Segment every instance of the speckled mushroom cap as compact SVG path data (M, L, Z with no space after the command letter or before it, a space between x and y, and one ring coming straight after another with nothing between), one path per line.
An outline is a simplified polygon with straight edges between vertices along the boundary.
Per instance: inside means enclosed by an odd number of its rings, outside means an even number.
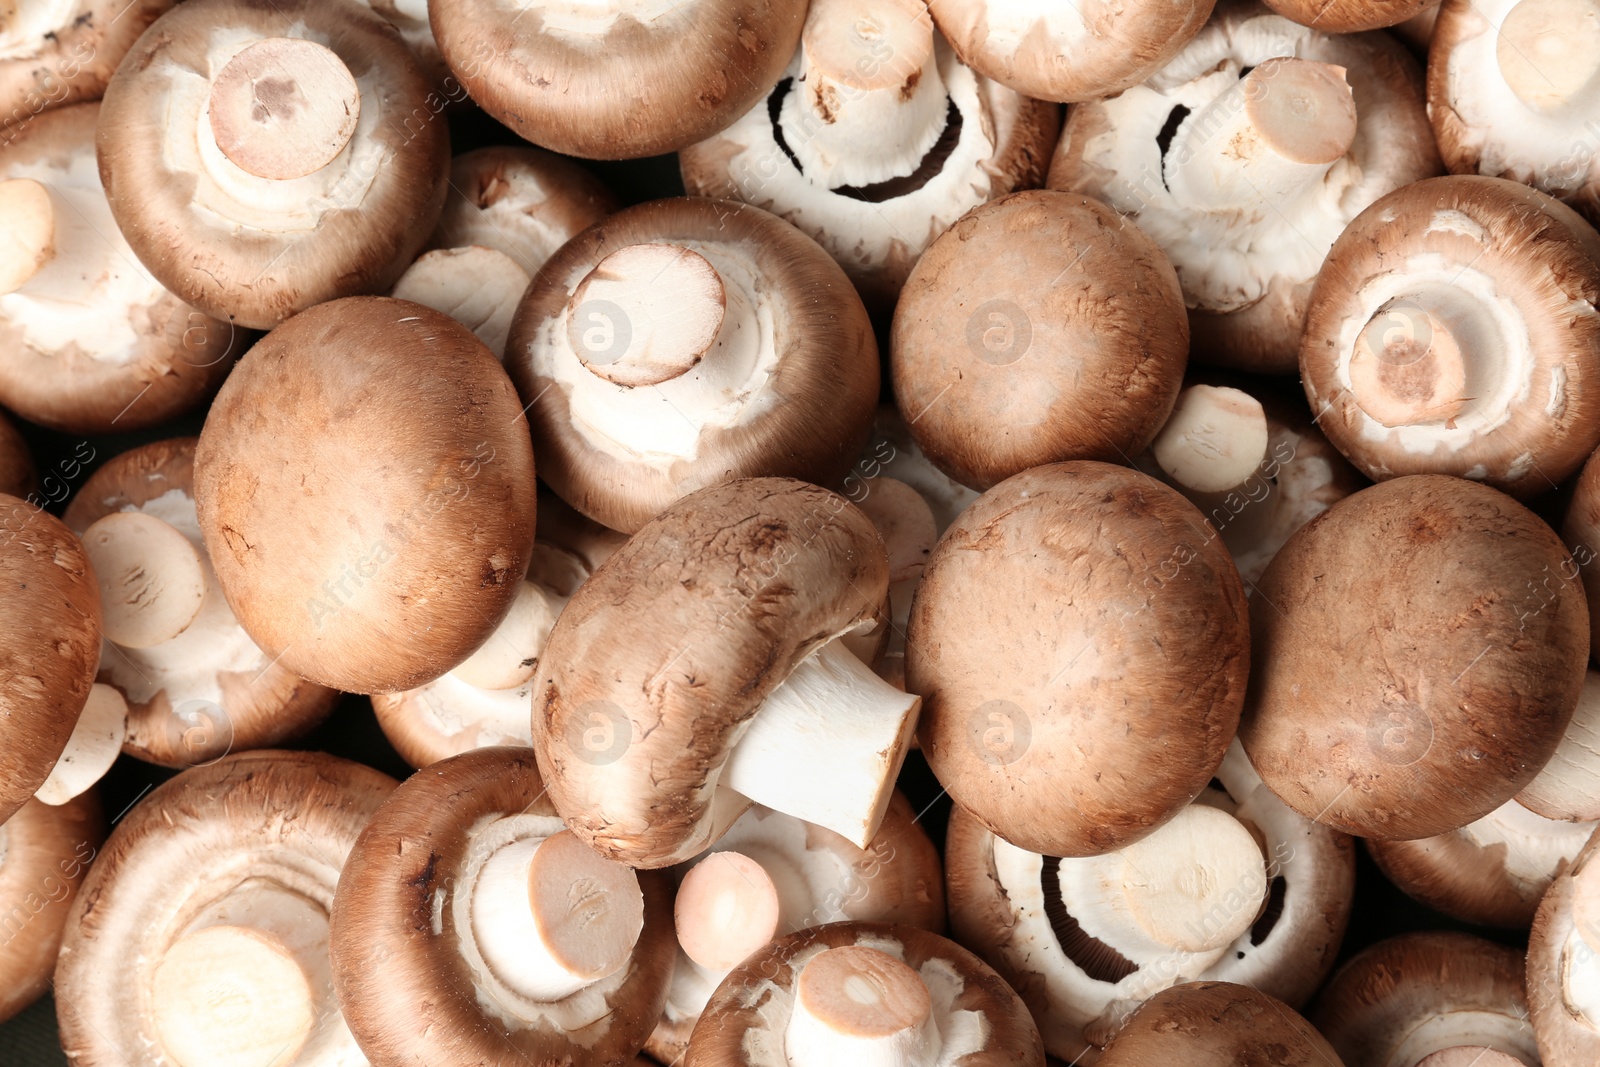
M990 490L957 518L934 551L913 607L907 641L907 688L925 698L919 735L925 756L950 796L993 832L1022 848L1052 856L1087 856L1118 849L1151 833L1197 796L1216 771L1236 730L1251 659L1244 594L1232 560L1197 510L1175 491L1138 472L1094 462L1073 462L1027 470Z
M1027 96L1050 101L1081 102L1115 95L1144 79L1166 64L1201 28L1212 13L1213 0L1180 0L1171 4L1141 0L1133 4L1078 7L1068 3L1041 6L1028 0L929 0L934 19L963 59L983 74Z
M37 272L0 298L0 400L29 420L68 432L93 433L134 430L157 424L195 407L217 388L251 335L187 306L138 262L112 217L96 164L95 140L100 104L86 103L49 112L7 131L0 146L0 181L21 180L37 184L50 206L48 220L52 249Z
M1592 619L1600 614L1600 462L1592 456L1584 465L1577 479L1561 530L1563 540L1570 548L1576 568L1581 578ZM1595 659L1600 660L1600 627L1591 632L1591 649ZM1570 569L1562 576L1570 576Z
M34 3L25 1L8 7L6 24L0 33L0 129L29 122L48 109L99 98L124 55L152 22L173 5L174 0L70 0L64 3Z
M58 519L19 499L0 494L0 600L8 606L0 614L0 824L11 817L45 781L71 735L93 685L100 655L101 604L95 575L80 542Z
M807 6L804 0L659 0L627 4L614 0L574 5L547 0L431 0L430 18L442 54L475 102L526 140L562 153L592 159L627 159L668 153L705 138L730 124L772 88L796 48Z
M897 403L923 453L952 478L982 490L1030 467L1065 460L1123 461L1147 447L1173 410L1186 367L1188 331L1181 291L1170 264L1156 244L1104 205L1085 196L1031 190L976 208L933 244L914 270L894 314L890 360Z
M934 933L904 925L846 922L817 927L781 938L747 959L722 982L695 1028L684 1067L784 1067L793 1061L784 1052L784 1034L795 1012L798 985L806 967L827 951L855 946L884 953L914 971L926 985L933 1013L943 1024L943 1047L933 1065L945 1067L958 1063L966 1067L1044 1067L1044 1053L1036 1026L1016 993L980 959L958 945Z
M611 1064L637 1053L658 1017L671 974L674 950L670 880L665 873L641 872L638 884L644 895L644 926L630 961L618 972L558 1001L539 1001L517 994L484 959L474 918L474 891L491 854L519 842L547 839L565 828L546 794L530 751L505 747L478 749L432 765L406 781L376 814L350 854L334 905L332 935L334 979L343 1012L372 1067L419 1063L532 1063ZM431 913L434 922L416 920Z
M1590 840L1571 867L1557 877L1539 905L1531 933L1526 964L1526 985L1531 1021L1544 1067L1580 1067L1600 1061L1600 999L1596 995L1600 956L1593 942L1600 938L1594 927L1595 906L1599 882L1595 857L1600 850L1600 838Z
M505 614L528 567L534 539L535 488L532 450L516 393L492 355L467 329L442 314L405 301L362 296L320 305L270 333L241 362L210 411L195 454L194 488L205 545L230 607L256 644L294 674L346 692L386 692L414 688L454 667L488 638Z
M1221 982L1198 982L1173 987L1146 1001L1094 1062L1101 1067L1153 1067L1158 1064L1182 1063L1189 1067L1247 1067L1258 1064L1280 1067L1344 1067L1337 1054L1322 1035L1288 1005L1252 987Z
M326 954L326 924L339 872L358 835L396 783L366 766L318 753L261 751L236 755L185 772L157 787L123 817L94 863L72 908L55 980L62 1043L69 1059L86 1067L156 1067L174 1062L169 1041L208 1019L186 1018L180 1033L158 1031L154 988L163 980L162 963L176 949L214 927L243 927L280 944L301 970L313 1010L311 1031L291 1063L296 1067L327 1067L354 1062L360 1053L336 1007ZM225 981L212 994L224 1004L233 990ZM241 1010L255 1005L233 1001Z
M118 225L144 265L174 293L210 314L253 328L268 329L301 310L338 297L387 291L426 241L445 199L449 135L417 59L389 23L356 0L191 0L174 8L134 47L107 88L98 138L101 175ZM297 177L262 177L236 163L214 135L213 94L225 75L302 102L329 103L348 93L345 116L357 112L353 126L340 132L349 138L325 166ZM286 39L296 42L296 60L329 84L255 78L247 50ZM248 122L320 121L317 109L278 115L257 97ZM271 136L247 127L240 139Z
M1572 210L1535 190L1502 179L1456 176L1427 180L1388 195L1361 214L1334 246L1314 288L1300 359L1306 395L1327 437L1361 470L1375 480L1416 473L1450 474L1481 481L1524 499L1550 489L1571 475L1600 442L1600 320L1589 304L1600 299L1600 236Z
M1402 841L1443 834L1484 817L1517 794L1552 757L1572 717L1584 679L1589 633L1588 613L1569 558L1558 537L1531 512L1497 491L1461 479L1417 475L1378 484L1336 504L1290 539L1267 570L1252 601L1254 673L1240 735L1252 761L1269 786L1301 814L1359 836Z
M1184 289L1196 360L1258 372L1292 372L1311 288L1325 256L1347 224L1382 194L1442 171L1425 113L1422 72L1401 45L1385 34L1343 36L1299 26L1254 3L1224 0L1211 22L1175 58L1143 83L1114 97L1073 107L1051 166L1049 185L1099 198L1136 222L1171 258ZM1244 80L1252 71L1281 56L1343 69L1356 116L1347 148L1334 159L1300 168L1298 176L1254 174L1234 196L1198 183L1187 192L1178 171L1208 161L1250 103L1271 101L1276 75ZM1240 172L1244 164L1224 156L1215 161L1215 172ZM1333 117L1321 116L1317 128L1335 126Z
M1266 0L1272 9L1298 23L1316 28L1330 34L1346 34L1394 26L1410 18L1429 6L1432 0Z
M1344 964L1321 994L1308 1017L1349 1067L1415 1067L1436 1051L1464 1046L1501 1052L1530 1067L1539 1063L1523 988L1523 961L1516 950L1458 932L1408 933L1373 945Z
M69 906L104 837L104 818L96 792L92 789L57 807L33 798L0 827L0 912L9 917L7 935L0 945L0 1022L10 1019L38 998L49 987L68 916Z
M632 532L687 493L734 478L779 475L832 485L847 472L868 436L880 385L876 342L864 307L843 272L815 242L781 220L757 208L696 197L649 202L617 213L576 236L547 262L522 301L508 341L506 367L528 407L543 479L571 505L610 528ZM682 248L707 262L720 280L726 304L720 337L692 370L652 387L633 387L606 380L598 370L627 361L659 324L641 320L609 299L577 296L587 279L604 280L603 259L636 248Z
M310 731L332 710L338 693L299 678L266 656L240 627L213 576L209 577L196 621L179 636L149 649L117 646L108 637L99 680L116 687L128 702L128 721L124 750L140 759L177 769L214 760L230 752L275 746ZM131 510L153 516L175 527L194 546L209 571L194 502L194 437L153 442L117 456L96 471L75 495L64 513L64 521L80 538L99 518Z
M4 413L0 411L0 494L25 499L38 485L37 471L26 441L13 423Z

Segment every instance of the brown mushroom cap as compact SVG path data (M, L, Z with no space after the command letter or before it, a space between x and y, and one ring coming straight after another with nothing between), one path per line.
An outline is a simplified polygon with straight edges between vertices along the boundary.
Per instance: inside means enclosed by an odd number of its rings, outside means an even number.
M515 391L492 355L466 328L437 312L397 299L362 297L331 302L302 313L264 338L241 362L210 411L196 451L194 481L201 526L218 579L240 623L264 651L299 676L350 692L397 691L416 687L454 667L486 640L507 612L528 566L534 538L535 488L532 450Z
M1292 536L1263 576L1252 602L1254 674L1240 735L1253 763L1274 792L1305 816L1360 836L1400 841L1441 835L1483 817L1517 794L1551 757L1568 726L1582 686L1588 649L1588 613L1561 541L1534 514L1501 493L1471 482L1439 476L1415 476L1382 483L1343 500Z
M43 25L29 49L0 60L0 129L22 126L49 109L99 98L123 57L149 25L173 5L174 0L89 0L64 8L70 17L60 26ZM5 29L19 34L29 21L15 14L15 6L62 10L60 5L32 5L25 3L8 8L8 14L16 22ZM18 39L14 45L29 44Z
M1436 0L1264 0L1269 8L1293 21L1331 33L1351 33L1394 26L1411 18Z
M1032 191L1014 194L972 211L929 247L913 271L894 314L891 360L897 402L921 450L941 469L966 485L984 489L1031 466L1071 459L1123 460L1145 449L1173 410L1186 365L1188 330L1182 292L1169 262L1154 242L1098 201L1065 193Z
M1275 1067L1344 1067L1328 1041L1288 1005L1250 987L1220 982L1198 982L1173 987L1149 999L1137 1010L1095 1062L1101 1067L1150 1067L1154 1065L1182 1063L1187 1067L1236 1067L1240 1065L1271 1064Z
M1588 939L1592 934L1579 925L1580 909L1592 908L1600 880L1596 878L1595 857L1600 851L1600 834L1589 842L1572 866L1556 879L1540 903L1530 937L1526 968L1526 984L1530 1016L1544 1067L1583 1067L1600 1061L1600 1029L1593 1014L1592 1002L1579 1008L1567 994L1580 972L1594 972L1597 951Z
M562 829L528 750L502 747L475 750L438 763L406 780L376 814L350 854L334 905L331 947L336 987L346 1020L374 1067L419 1063L612 1063L638 1052L660 1012L674 960L670 879L663 873L643 872L638 875L645 902L644 930L624 971L559 1003L503 1002L474 977L474 968L463 955L459 890L467 867L484 847L478 837L499 819L542 820ZM558 1008L587 1013L582 1023L544 1011ZM436 916L434 923L416 921L417 914Z
M952 798L996 834L1024 849L1052 856L1086 856L1114 850L1150 834L1201 791L1218 768L1237 727L1251 658L1244 593L1228 552L1197 511L1175 491L1138 472L1094 462L1073 462L1028 470L991 489L957 518L933 552L913 607L907 641L907 689L925 697L919 736L930 765Z
M5 937L0 943L0 1022L10 1019L38 998L49 985L68 917L69 905L104 837L104 818L96 792L92 789L57 807L32 799L0 827L0 914L5 915Z
M342 296L387 291L424 245L444 203L449 150L443 98L431 93L419 62L386 20L354 0L277 0L269 5L236 0L196 0L176 6L134 47L107 88L98 138L102 178L118 224L142 262L175 294L204 311L252 328L269 329L298 311ZM222 155L208 129L196 130L213 86L239 54L241 44L274 40L306 41L338 58L362 105L352 138L332 161L312 174L282 181L254 177ZM323 99L322 88L292 82L285 91ZM273 112L257 101L254 122Z
M1600 615L1600 461L1591 455L1579 474L1562 527L1562 537L1568 546L1582 581L1592 620ZM1591 631L1591 652L1596 660L1600 660L1600 626ZM1571 576L1567 570L1562 577Z
M16 427L4 413L0 411L0 494L25 499L38 487L37 471L26 441Z

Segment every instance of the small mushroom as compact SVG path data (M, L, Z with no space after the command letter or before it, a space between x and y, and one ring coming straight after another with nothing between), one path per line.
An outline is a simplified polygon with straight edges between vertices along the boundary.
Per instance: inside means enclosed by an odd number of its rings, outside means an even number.
M0 915L4 915L4 938L0 940L0 1023L9 1020L32 1003L49 987L68 916L69 907L104 836L104 818L96 793L90 790L59 807L30 800L0 827Z
M1383 33L1349 37L1295 25L1253 3L1224 0L1211 23L1178 55L1147 81L1113 98L1073 107L1051 167L1049 186L1099 198L1137 223L1171 257L1188 304L1196 360L1258 372L1292 372L1312 285L1327 253L1348 223L1383 194L1442 171L1425 112L1422 72L1400 44Z
M449 141L443 98L431 93L419 62L384 19L356 0L189 0L164 15L130 52L107 88L97 140L102 176L115 221L148 271L181 298L211 315L264 330L313 305L355 294L386 292L419 252L437 219L446 193Z
M174 5L174 0L7 0L0 13L0 123L7 139L14 131L5 128L22 126L52 108L99 99L123 56L152 22Z
M500 0L431 0L430 19L441 52L477 104L524 139L562 153L589 159L630 159L673 152L722 130L772 90L796 46L806 13L806 0L585 0L580 4L543 0L510 6Z
M778 939L745 960L717 988L693 1032L684 1067L833 1067L840 1064L870 1064L890 1067L1044 1067L1044 1054L1037 1029L1017 994L979 958L937 934L902 924L847 922L815 928Z
M1544 1067L1586 1067L1600 1061L1600 864L1594 860L1600 845L1599 837L1590 841L1570 868L1557 877L1540 904L1529 941L1526 982L1531 1022Z
M334 982L346 1020L372 1067L420 1064L558 1063L586 1067L617 1063L638 1053L660 1013L674 963L670 879L665 873L635 872L590 850L561 824L527 749L487 747L452 757L415 774L379 809L349 855L334 903L331 942Z
M674 501L698 489L741 477L784 475L827 485L841 480L867 438L880 384L876 343L864 307L841 270L813 241L772 215L753 207L696 198L679 198L642 204L607 218L570 241L545 264L519 308L507 347L506 366L527 405L543 479L569 504L610 528L632 533Z
M1520 804L1548 819L1575 822L1600 822L1600 673L1591 668L1586 673L1574 716L1554 755L1537 776L1517 797Z
M953 799L992 832L1022 849L1057 857L1090 857L1126 847L1149 835L1190 803L1214 776L1236 731L1251 659L1245 596L1233 563L1199 513L1175 491L1138 472L1094 461L1035 467L992 488L958 517L932 554L912 610L906 655L907 688L925 699L920 741L931 768Z
M1525 787L1553 755L1576 708L1588 654L1589 616L1562 542L1532 512L1493 489L1453 477L1415 476L1381 483L1339 502L1292 537L1269 566L1252 601L1254 673L1239 737L1264 781L1297 812L1343 831L1380 840L1411 840L1444 834L1489 815Z
M883 625L889 572L883 547L868 518L837 494L789 479L746 479L698 491L643 527L577 590L552 630L535 684L533 730L536 753L556 807L579 837L613 858L641 867L665 867L691 858L715 842L752 801L826 828L864 849L878 831L915 725L919 701L884 682L840 643L844 637Z
M1029 190L975 209L931 245L912 273L894 315L890 359L898 406L921 450L944 472L964 484L983 490L1027 468L1074 458L1120 462L1146 448L1173 410L1187 361L1188 329L1181 290L1171 265L1156 244L1103 204L1083 196Z
M1338 1056L1322 1035L1286 1004L1252 987L1221 982L1183 984L1154 996L1138 1009L1094 1063L1101 1067L1149 1067L1153 1064L1183 1064L1187 1067L1234 1067L1256 1063L1285 1067L1343 1067Z
M1423 181L1388 195L1363 212L1334 245L1314 289L1300 356L1306 395L1328 439L1374 480L1418 473L1450 474L1485 482L1521 498L1544 492L1574 473L1600 442L1600 390L1588 368L1600 357L1600 321L1588 303L1600 299L1600 236L1571 209L1522 185L1494 178L1452 176Z
M1348 1067L1537 1067L1540 1063L1523 988L1524 963L1516 950L1460 933L1430 932L1406 934L1375 944L1344 964L1321 994L1309 1017Z
M38 473L28 443L4 412L0 412L0 494L26 500L38 486Z
M331 1067L358 1062L360 1054L335 1001L328 958L328 918L341 868L358 835L396 783L373 769L318 753L264 751L235 755L183 773L157 787L119 822L91 869L72 907L54 980L62 1046L73 1063L151 1067L241 1067L266 1064Z
M690 194L739 200L775 212L818 241L843 266L871 306L890 310L915 262L931 242L969 210L1014 191L1039 186L1059 130L1059 109L997 85L962 63L935 28L924 0L812 0L798 51L774 90L725 130L679 153L684 183Z
M1265 0L1268 7L1296 23L1314 27L1328 34L1349 34L1399 25L1433 4L1437 0Z
M485 642L508 613L527 572L534 542L535 490L533 456L520 403L498 362L467 329L439 312L390 298L354 297L317 306L270 332L240 363L212 406L195 453L194 490L205 547L229 606L250 638L282 667L300 677L351 693L392 692L415 688L456 667Z
M217 387L249 339L244 332L190 308L140 265L113 219L96 163L95 134L100 104L82 104L46 113L9 132L0 148L0 400L30 421L80 434L135 430L166 421L202 403Z

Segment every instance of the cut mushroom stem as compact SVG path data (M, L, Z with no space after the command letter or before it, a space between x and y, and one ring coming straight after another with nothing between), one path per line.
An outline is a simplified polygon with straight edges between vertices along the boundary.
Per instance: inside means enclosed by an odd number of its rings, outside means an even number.
M1158 465L1184 490L1203 495L1223 493L1241 486L1255 474L1265 459L1269 441L1269 429L1264 409L1256 399L1238 389L1200 385L1183 390L1173 413L1151 446Z
M630 868L596 854L567 830L545 839L524 839L503 847L486 862L472 895L472 921L475 937L491 969L519 994L543 1002L559 1001L616 972L627 964L644 927L644 901L637 877Z
M1524 1061L1512 1055L1484 1046L1457 1046L1433 1053L1421 1061L1416 1067L1526 1067Z
M339 56L323 45L300 38L266 38L247 46L225 65L212 86L209 103L210 128L219 150L236 166L262 179L285 180L306 177L332 162L344 150L355 130L360 114L360 91L354 78Z
M36 799L54 806L63 805L85 792L102 778L120 754L126 736L128 707L122 693L110 685L95 683L66 745L45 781L35 793Z
M675 902L675 923L680 946L688 957L703 968L721 974L730 971L752 953L774 939L780 932L782 894L774 877L782 878L784 873L771 871L753 858L736 852L715 852L698 863L684 876Z
M1358 405L1375 420L1390 427L1446 422L1458 415L1466 404L1466 364L1460 344L1443 317L1410 301L1392 301L1377 312L1359 334L1350 362L1351 390Z
M933 1020L931 995L920 975L907 964L879 950L858 945L827 949L806 963L798 978L793 1012L785 1034L785 1050L791 1067L831 1067L838 1064L854 1064L863 1067L910 1067L939 1062L941 1039Z
M103 630L107 639L124 648L144 649L163 644L187 630L198 615L207 587L204 563L193 543L167 522L143 512L118 512L100 518L85 531L82 541L98 578L104 613Z
M1594 19L1591 0L1524 0L1509 11L1501 25L1496 43L1498 66L1507 85L1522 102L1541 112L1556 112L1570 104L1590 86L1600 72L1600 20Z
M1353 98L1342 67L1296 58L1275 58L1259 64L1233 88L1219 96L1182 126L1168 155L1168 186L1178 200L1211 209L1250 206L1281 201L1322 180L1332 166L1350 150L1358 126Z
M722 781L741 795L775 810L835 831L857 846L865 849L879 828L917 720L922 698L901 692L879 678L836 640L803 661L761 705L728 760Z
M0 295L13 294L35 276L55 255L54 207L48 189L33 179L20 178L0 182Z
M536 671L539 657L565 601L550 589L530 581L523 581L520 586L510 612L484 644L451 672L457 678L479 688L493 690L515 689L529 681Z
M151 1000L156 1034L178 1067L275 1067L295 1063L316 1022L310 979L290 949L274 935L254 928L222 925L204 928L178 939L155 970Z

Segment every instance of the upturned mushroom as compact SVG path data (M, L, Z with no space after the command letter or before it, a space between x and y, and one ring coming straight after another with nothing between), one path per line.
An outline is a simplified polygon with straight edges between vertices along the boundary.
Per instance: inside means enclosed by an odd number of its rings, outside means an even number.
M1437 0L1264 0L1269 8L1300 24L1313 27L1330 34L1349 34L1395 26L1412 18Z
M867 517L838 495L793 479L743 479L694 493L642 528L580 587L556 621L535 681L533 731L536 753L554 803L576 835L610 857L644 868L685 862L714 843L753 801L823 827L864 848L880 829L921 703L880 679L841 643L847 635L878 629L885 619L889 567L878 535Z
M248 334L191 308L140 265L114 221L96 164L95 140L100 104L82 104L46 113L7 133L0 148L0 400L30 421L81 434L133 430L163 422L198 405L215 390L248 340Z
M906 653L907 690L924 698L921 747L941 785L987 829L1022 849L1057 857L1089 857L1128 847L1157 830L1198 796L1219 768L1237 727L1251 660L1245 595L1232 561L1198 511L1168 486L1138 472L1093 461L1033 468L989 490L958 517L933 552L912 610Z
M356 0L189 0L165 14L131 51L106 89L98 135L100 171L116 223L150 273L180 298L210 314L250 328L269 329L296 313L342 296L387 292L420 250L437 220L445 197L450 145L442 98L431 92L419 62L388 22Z
M777 217L748 206L694 197L649 202L615 214L573 238L545 264L524 298L513 324L505 362L527 408L544 479L569 504L608 527L632 533L685 494L735 478L782 475L828 485L842 479L867 439L880 387L877 347L865 309L842 271L816 243Z
M49 109L100 98L121 59L150 24L173 5L174 0L7 0L0 29L0 131L26 123ZM7 144L13 131L0 133Z
M1583 1067L1600 1061L1600 864L1595 858L1600 849L1600 836L1590 841L1570 868L1555 880L1539 906L1530 937L1526 968L1526 983L1530 1017L1543 1067Z
M1313 282L1330 248L1352 218L1384 194L1442 171L1425 112L1422 72L1400 44L1385 34L1343 36L1299 26L1252 3L1224 0L1212 22L1175 58L1147 81L1113 98L1073 107L1051 167L1049 185L1102 199L1138 224L1171 257L1187 299L1196 360L1269 374L1292 372Z
M437 311L390 298L357 297L319 305L271 332L241 362L211 408L195 454L194 490L205 547L229 607L250 637L268 656L296 675L349 693L394 692L418 687L454 668L484 644L509 612L529 566L535 537L534 458L516 392L492 354L463 326Z
M1553 756L1535 778L1517 797L1520 804L1548 819L1570 822L1600 822L1600 673L1591 668L1587 671L1574 715Z
M1153 1064L1181 1063L1188 1067L1235 1067L1246 1064L1271 1064L1275 1067L1345 1067L1326 1039L1290 1007L1256 988L1222 982L1184 984L1157 994L1138 1009L1094 1063L1101 1067L1149 1067ZM1431 1063L1427 1067L1447 1067Z
M25 500L38 486L37 470L27 442L16 427L4 412L0 412L0 494Z
M360 832L396 783L372 769L323 754L263 751L236 755L184 772L154 789L120 821L92 866L71 910L54 979L60 1034L69 1061L94 1067L258 1067L263 1064L330 1067L359 1062L360 1052L337 1008L328 960L329 914L341 866Z
M1374 480L1419 473L1450 474L1481 481L1524 499L1550 489L1576 471L1600 441L1600 322L1589 302L1600 301L1600 236L1572 210L1542 193L1503 179L1455 176L1422 181L1385 197L1363 212L1333 246L1314 289L1299 359L1306 395L1324 433L1359 468Z
M1430 932L1405 934L1370 947L1344 964L1321 994L1309 1017L1348 1067L1540 1067L1523 986L1524 963L1516 950L1461 933Z
M691 1038L684 1067L832 1067L839 1064L872 1064L884 1067L1044 1067L1044 1054L1036 1026L1016 993L978 957L935 933L899 924L846 922L815 928L778 939L746 959L718 986Z
M1382 840L1411 840L1445 834L1487 816L1527 786L1554 754L1576 709L1588 655L1589 617L1567 552L1553 531L1520 504L1493 489L1454 477L1414 476L1377 484L1338 503L1292 537L1269 566L1252 601L1254 673L1239 737L1265 782L1297 812L1349 833Z
M915 262L932 241L969 210L1016 190L1040 186L1059 130L1059 109L1000 86L963 64L935 28L924 0L812 0L798 50L772 93L723 131L679 153L684 183L690 194L735 199L775 212L818 241L845 269L871 306L890 309Z
M729 125L772 89L797 45L806 11L806 0L586 0L579 4L547 0L509 6L499 0L430 0L430 17L435 38L448 64L479 106L526 140L562 153L589 159L628 159L669 153L706 138Z
M670 878L663 872L636 872L587 848L563 824L546 794L531 753L521 748L482 748L449 759L416 773L378 810L350 853L334 903L331 938L333 980L345 1018L372 1067L433 1063L614 1064L638 1053L661 1011L674 960Z
M996 837L958 806L952 814L946 842L946 876L952 926L957 940L982 956L1019 992L1040 1026L1048 1053L1066 1062L1091 1063L1140 1003L1175 984L1203 980L1241 983L1302 1008L1332 969L1346 928L1355 889L1355 851L1351 839L1294 813L1267 789L1234 743L1211 785L1172 821L1126 849L1093 858L1061 859L1025 851Z
M90 790L64 805L52 806L33 799L0 826L0 924L5 936L0 941L0 1023L10 1019L31 1004L49 987L72 901L104 837L104 819L96 793Z
M955 480L982 490L1028 468L1065 460L1126 461L1149 445L1173 409L1186 368L1188 331L1182 293L1170 263L1155 243L1105 205L1086 197L1047 191L1020 192L972 211L933 244L916 265L894 314L890 363L898 406L923 453Z

